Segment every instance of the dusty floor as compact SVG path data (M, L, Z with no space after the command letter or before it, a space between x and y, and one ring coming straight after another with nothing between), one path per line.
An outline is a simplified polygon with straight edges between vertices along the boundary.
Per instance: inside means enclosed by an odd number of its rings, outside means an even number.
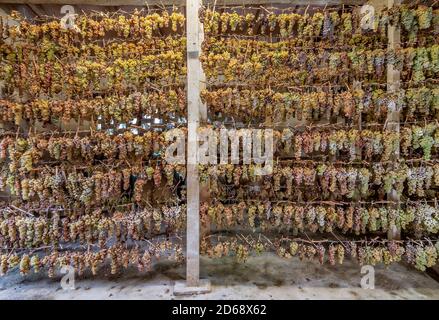
M108 275L109 269L102 269L100 277L85 276L76 280L76 290L62 290L60 284L60 276L55 279L48 279L44 276L34 275L23 277L16 273L0 279L0 299L368 299L439 299L439 283L427 275L400 264L392 265L389 269L379 265L375 270L375 290L367 290L360 287L361 274L359 265L347 261L341 266L320 265L316 262L307 262L296 260L283 260L271 254L251 258L246 264L236 264L232 258L218 260L202 259L202 276L212 281L212 293L189 297L174 297L173 292L173 282L184 278L184 267L167 264L156 265L153 272L140 275L133 269L118 277Z

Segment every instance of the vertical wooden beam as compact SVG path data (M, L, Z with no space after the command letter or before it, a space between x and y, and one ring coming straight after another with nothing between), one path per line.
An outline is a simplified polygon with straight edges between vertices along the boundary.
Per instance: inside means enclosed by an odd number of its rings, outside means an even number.
M400 72L395 69L393 65L389 64L387 66L387 92L392 94L398 92L400 88ZM395 108L389 109L387 117L387 123L386 130L399 133L400 131L400 114L398 106L394 104ZM398 49L400 46L400 30L399 26L389 25L388 28L388 49ZM394 228L394 230L389 230L388 235L388 239L399 239L401 231L398 229ZM388 195L388 199L391 201L399 202L400 198L394 188ZM401 0L387 0L387 4L388 8L392 8L393 6L401 4ZM392 160L398 161L400 155L398 146ZM396 207L399 208L399 203Z
M399 90L400 86L400 72L391 64L387 64L387 90L391 93L395 93ZM388 49L398 49L400 46L400 30L399 26L389 25L388 28ZM394 124L394 126L387 127L393 130L399 132L399 111L389 111L388 117L394 121L389 124ZM388 4L388 8L392 8L392 7L401 3L401 0L387 0ZM399 157L399 151L397 156Z
M210 282L207 280L200 280L200 222L199 209L200 191L198 165L199 160L198 153L198 139L197 134L200 118L200 113L203 108L200 95L200 91L204 78L199 57L201 50L201 44L203 37L202 27L198 17L198 13L201 6L201 0L186 0L186 22L187 44L187 87L188 125L187 156L187 218L186 241L186 282L176 282L174 286L174 295L188 295L210 292Z
M198 147L197 132L199 125L201 100L200 97L200 88L202 76L201 64L199 58L201 47L200 37L201 29L201 24L198 17L198 12L201 5L201 0L187 0L186 5L186 21L187 43L187 94L188 116L188 136L187 159L187 254L187 287L197 287L199 284L200 267L199 262L199 238L200 232L199 209L199 189L198 156Z

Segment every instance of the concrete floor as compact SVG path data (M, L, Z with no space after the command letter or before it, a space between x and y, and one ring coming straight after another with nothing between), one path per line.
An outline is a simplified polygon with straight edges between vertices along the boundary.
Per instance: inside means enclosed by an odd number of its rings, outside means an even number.
M202 258L202 277L210 279L212 284L212 292L198 296L182 297L173 295L173 285L175 281L183 279L185 272L184 267L167 263L157 264L152 272L140 274L133 267L119 276L110 276L108 267L103 267L97 277L86 275L76 279L74 290L63 290L60 285L61 274L54 279L49 279L44 275L30 275L23 277L16 272L0 279L0 299L177 299L336 299L439 299L439 283L426 274L401 264L395 264L387 268L378 265L375 269L375 289L362 289L360 285L361 275L360 266L347 260L342 266L320 265L316 262L299 261L298 259L284 260L272 254L268 253L257 257L252 257L246 264L237 264L233 258L226 258L218 260Z

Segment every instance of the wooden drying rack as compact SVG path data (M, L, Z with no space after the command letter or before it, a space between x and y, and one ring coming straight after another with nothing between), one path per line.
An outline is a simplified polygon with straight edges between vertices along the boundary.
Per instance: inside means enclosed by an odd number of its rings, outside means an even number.
M206 106L201 103L200 94L206 82L199 58L201 51L201 45L204 38L203 28L198 18L198 12L203 4L220 8L226 6L259 6L266 5L274 7L278 5L283 6L314 6L359 5L370 3L378 10L386 7L390 8L401 3L401 0L373 0L369 1L361 0L281 0L270 1L266 0L204 0L146 0L71 0L67 2L63 0L0 0L0 3L17 4L27 3L33 11L38 12L37 4L64 5L124 6L128 5L137 6L156 6L160 7L169 6L186 7L187 55L187 86L188 108L188 145L187 168L187 251L186 279L188 287L196 287L200 285L199 249L200 235L199 203L200 203L198 171L196 154L198 149L196 134L200 121L206 121L207 115ZM391 65L387 65L387 89L392 92L397 91L400 85L400 73ZM398 48L400 44L400 29L390 26L388 30L388 48ZM400 127L399 123L400 117L399 111L388 112L387 118L388 122L387 131L399 132ZM399 203L399 198L393 189L388 195L388 201L392 203ZM392 230L389 234L390 240L399 238L400 230ZM394 154L394 160L398 159L400 154Z

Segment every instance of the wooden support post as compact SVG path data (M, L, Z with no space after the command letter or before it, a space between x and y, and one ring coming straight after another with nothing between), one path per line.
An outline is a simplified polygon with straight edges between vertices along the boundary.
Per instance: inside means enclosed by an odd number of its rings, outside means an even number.
M187 59L187 89L188 123L187 172L187 219L186 242L186 283L176 282L174 289L174 294L178 295L204 293L210 291L210 283L207 281L200 281L200 259L199 255L200 239L200 228L199 205L200 193L198 163L198 141L197 134L200 118L200 114L204 108L201 102L200 93L201 88L204 78L199 57L201 52L202 32L202 27L199 21L198 13L201 6L201 0L187 0L186 5ZM205 117L205 109L202 116Z
M200 101L200 83L201 67L199 57L201 48L200 37L200 29L198 15L198 11L201 4L201 0L188 0L186 10L187 50L187 70L188 124L187 177L187 285L193 287L198 286L199 280L199 183L197 161L198 163L198 153L197 130L199 125Z
M400 87L400 72L395 69L393 65L389 64L387 66L387 93L397 93ZM400 131L400 117L399 106L397 106L396 102L391 106L395 108L389 108L387 119L387 123L386 130L399 133ZM400 30L398 26L388 25L388 49L397 49L400 45ZM399 239L401 231L398 229L394 228L394 230L389 230L388 235L388 239ZM395 189L392 189L387 198L391 201L398 202L400 199ZM402 0L387 0L387 4L388 8L392 8L395 5L399 5ZM392 159L396 162L399 158L399 145ZM399 208L399 203L396 207Z

